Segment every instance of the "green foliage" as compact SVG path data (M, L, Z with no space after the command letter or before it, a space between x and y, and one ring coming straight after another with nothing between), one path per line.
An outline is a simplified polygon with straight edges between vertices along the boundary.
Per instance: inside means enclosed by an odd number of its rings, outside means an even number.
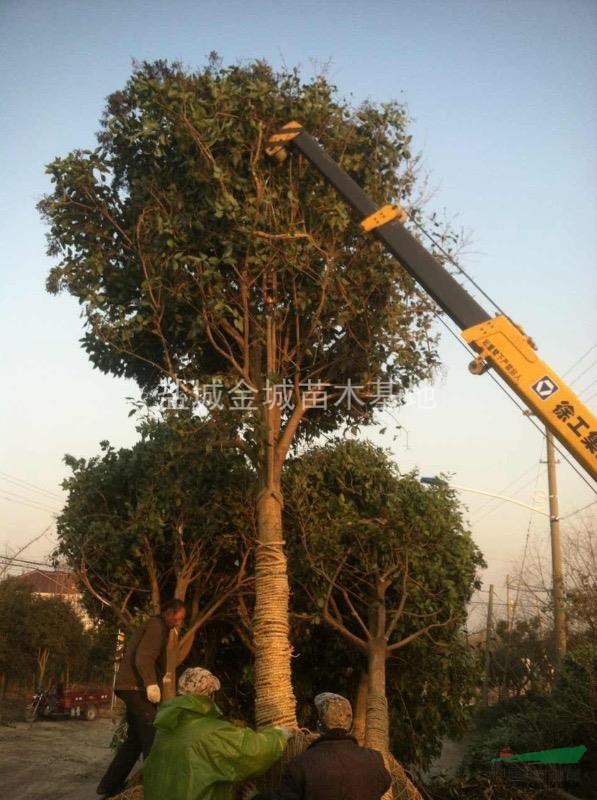
M0 582L0 672L6 676L7 681L31 684L38 673L38 657L47 650L47 661L44 683L48 684L61 678L68 673L71 680L82 679L88 675L89 656L93 643L93 635L85 630L79 617L70 604L59 598L47 598L34 594L28 584L17 578L8 578Z
M142 439L131 448L113 449L108 442L102 442L102 454L87 461L66 457L74 475L63 482L69 498L57 522L59 543L58 552L83 577L86 603L94 615L130 625L137 614L149 611L159 602L171 597L183 572L195 592L195 601L218 592L220 576L238 569L244 539L254 524L251 506L247 501L252 475L242 456L231 450L221 451L213 446L214 437L210 427L193 419L171 417L168 423L149 423L142 428Z
M387 692L390 708L390 736L392 753L402 762L423 771L441 751L442 742L445 738L458 739L466 733L469 728L475 694L480 681L481 664L477 656L471 651L463 637L453 633L448 639L442 634L442 640L449 646L439 647L427 638L422 638L411 643L388 662L387 679Z
M48 166L54 189L39 205L49 225L49 253L59 259L47 282L50 292L68 291L82 303L88 329L82 342L94 365L106 372L135 378L150 401L160 397L164 379L206 384L219 379L231 386L243 376L259 387L265 382L266 310L277 320L276 380L286 379L297 385L313 378L333 385L394 379L399 396L403 380L412 384L429 375L437 360L431 333L432 304L415 289L411 278L374 240L363 237L336 192L298 157L279 168L264 156L268 137L287 121L297 118L378 202L401 201L416 215L413 199L415 173L405 110L396 102L354 108L336 96L335 88L320 76L303 83L297 71L276 73L263 61L224 69L213 60L195 73L162 61L137 65L125 88L109 96L95 151L75 151ZM330 403L329 408L310 411L303 434L334 428L346 418L369 419L372 409L348 410Z
M551 693L533 694L500 703L479 713L476 720L477 734L466 756L465 767L469 774L482 774L485 768L482 763L497 756L502 747L509 746L514 753L534 752L540 750L584 745L589 749L581 763L582 786L594 788L597 771L597 760L595 756L597 745L597 649L593 642L566 654ZM581 796L594 796L589 793Z
M296 552L293 574L302 581L301 564L306 565L305 551L316 569L308 568L304 576L322 604L329 582L328 578L341 561L346 560L343 572L362 601L366 604L376 580L389 571L403 572L408 561L408 605L395 631L395 641L403 638L419 627L420 615L437 613L439 621L451 620L450 629L456 630L466 617L466 604L477 585L476 570L484 562L463 525L461 513L453 492L442 487L424 488L414 472L402 477L386 453L368 443L353 441L339 441L330 446L316 448L290 463L285 484L287 496L285 524ZM399 603L402 593L401 580L393 580L386 595L389 606Z
M550 654L551 643L550 638L541 628L541 621L539 617L517 620L509 632L506 620L498 620L492 639L489 681L491 686L499 689L501 694L518 696L525 691L541 692L547 690L552 683L554 668Z
M323 688L346 691L353 697L361 670L366 669L366 658L343 640L334 640L323 619L331 581L335 581L335 602L345 628L357 638L364 635L356 616L366 625L379 580L385 575L392 576L385 597L388 622L396 612L398 619L388 641L389 646L413 637L409 643L391 652L387 667L387 694L390 705L392 746L394 754L404 762L424 766L438 752L442 737L462 732L479 675L479 660L469 651L460 633L482 558L463 525L460 509L453 493L444 487L424 488L413 473L401 475L385 452L364 442L340 441L312 450L289 463L285 478L285 525L293 588L292 609L303 616L295 630L296 670L306 696ZM422 636L412 636L429 624L435 625ZM406 603L399 613L401 600L406 592Z
M569 641L574 648L576 642L582 645L584 640L597 641L597 548L594 544L597 540L597 517L586 514L573 526L566 531L565 542L563 550L565 570L564 584L566 591L566 615Z

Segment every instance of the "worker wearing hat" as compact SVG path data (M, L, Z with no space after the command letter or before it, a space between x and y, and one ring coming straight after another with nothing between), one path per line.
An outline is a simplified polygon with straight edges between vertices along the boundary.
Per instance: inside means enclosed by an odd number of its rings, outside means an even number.
M279 789L272 792L258 793L254 787L247 787L243 794L243 800L333 800L379 800L391 786L391 777L384 765L383 758L378 751L360 746L350 734L352 727L352 709L348 700L337 694L326 692L315 696L314 701L318 716L317 725L321 735L309 748L289 763L284 774Z
M223 719L222 714L215 702L215 694L220 688L220 680L206 669L198 667L188 669L178 678L177 697L162 704L155 719L156 736L150 753L143 767L144 800L233 800L233 783L262 774L281 757L291 732L283 728L268 727L257 732L245 727L241 728Z

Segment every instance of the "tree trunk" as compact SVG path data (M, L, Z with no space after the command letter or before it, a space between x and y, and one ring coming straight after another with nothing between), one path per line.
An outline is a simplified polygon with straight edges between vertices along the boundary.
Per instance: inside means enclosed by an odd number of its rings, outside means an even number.
M6 692L6 687L7 683L5 674L3 671L0 675L0 725L3 721L3 714L4 700Z
M256 594L253 627L255 654L256 721L259 727L274 724L297 728L296 704L291 681L291 648L289 640L289 589L286 558L283 547L282 530L282 501L279 481L275 484L270 483L260 494L257 504L258 530L258 541L255 554L255 590Z
M38 649L37 661L38 669L38 685L41 689L44 680L49 654L49 648Z
M376 596L369 606L369 617L368 624L370 635L368 646L368 686L366 728L366 746L379 750L386 758L389 752L389 730L388 711L386 695L386 662L387 654L385 593L387 586L386 582L380 579L376 587Z
M162 685L162 700L169 700L176 696L176 670L178 662L178 633L174 627L169 633L166 654L166 671Z
M386 639L382 636L376 636L370 640L368 658L368 690L366 712L366 735L365 740L367 746L379 750L386 757L389 751L389 725L387 700L385 690Z
M369 611L369 628L371 635L368 648L368 686L365 745L381 752L386 767L392 776L392 786L381 800L422 800L421 795L409 779L401 765L395 760L389 750L389 718L386 691L386 665L387 653L385 592L388 584L381 580L377 587L377 596Z
M362 671L357 691L354 705L353 722L353 728L352 733L361 747L365 744L366 728L366 720L369 676L367 672Z
M159 614L161 607L161 599L156 565L153 551L150 544L148 536L143 536L143 549L144 557L151 593L151 607L153 614Z

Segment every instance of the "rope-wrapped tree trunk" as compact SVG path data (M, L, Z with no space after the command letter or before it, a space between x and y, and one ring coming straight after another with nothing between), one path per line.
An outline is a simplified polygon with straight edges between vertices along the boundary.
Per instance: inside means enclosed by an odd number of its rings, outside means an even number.
M273 724L296 728L296 706L291 679L291 649L289 641L289 623L288 619L289 589L286 558L283 547L282 528L282 498L278 487L268 487L261 492L257 505L259 538L255 554L255 607L253 621L253 637L256 655L255 664L256 720L258 727Z
M282 432L281 408L268 398L258 364L255 370L256 384L260 386L261 409L259 417L263 438L263 448L261 456L261 489L257 501L257 541L255 553L255 606L253 620L253 638L255 649L255 714L258 727L274 724L297 729L296 705L291 676L291 649L289 637L289 586L287 561L284 549L282 518L283 499L281 485L282 466L303 413L299 403ZM274 306L275 274L272 270L264 294L268 310L266 317L265 365L267 380L279 369Z

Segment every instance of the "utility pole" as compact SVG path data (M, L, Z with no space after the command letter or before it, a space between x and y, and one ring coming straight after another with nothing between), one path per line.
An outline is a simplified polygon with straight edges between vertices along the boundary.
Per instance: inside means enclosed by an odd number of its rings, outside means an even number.
M553 434L546 428L548 482L552 565L552 590L554 621L554 648L557 667L566 653L566 641L564 597L564 586L562 562L559 517L559 506L557 486L555 450L553 439Z
M485 644L485 662L484 677L482 691L482 703L486 708L488 705L489 676L490 664L490 655L491 633L493 622L493 597L494 587L492 583L489 588L489 596L487 618Z
M507 639L507 644L503 674L500 680L499 691L498 697L500 701L509 696L507 685L508 674L511 649L511 639L514 620L514 608L511 603L511 597L510 593L511 585L511 578L508 574L506 577L506 605Z
M507 632L509 636L511 634L513 621L513 616L510 598L510 575L506 575L506 604L507 626Z

